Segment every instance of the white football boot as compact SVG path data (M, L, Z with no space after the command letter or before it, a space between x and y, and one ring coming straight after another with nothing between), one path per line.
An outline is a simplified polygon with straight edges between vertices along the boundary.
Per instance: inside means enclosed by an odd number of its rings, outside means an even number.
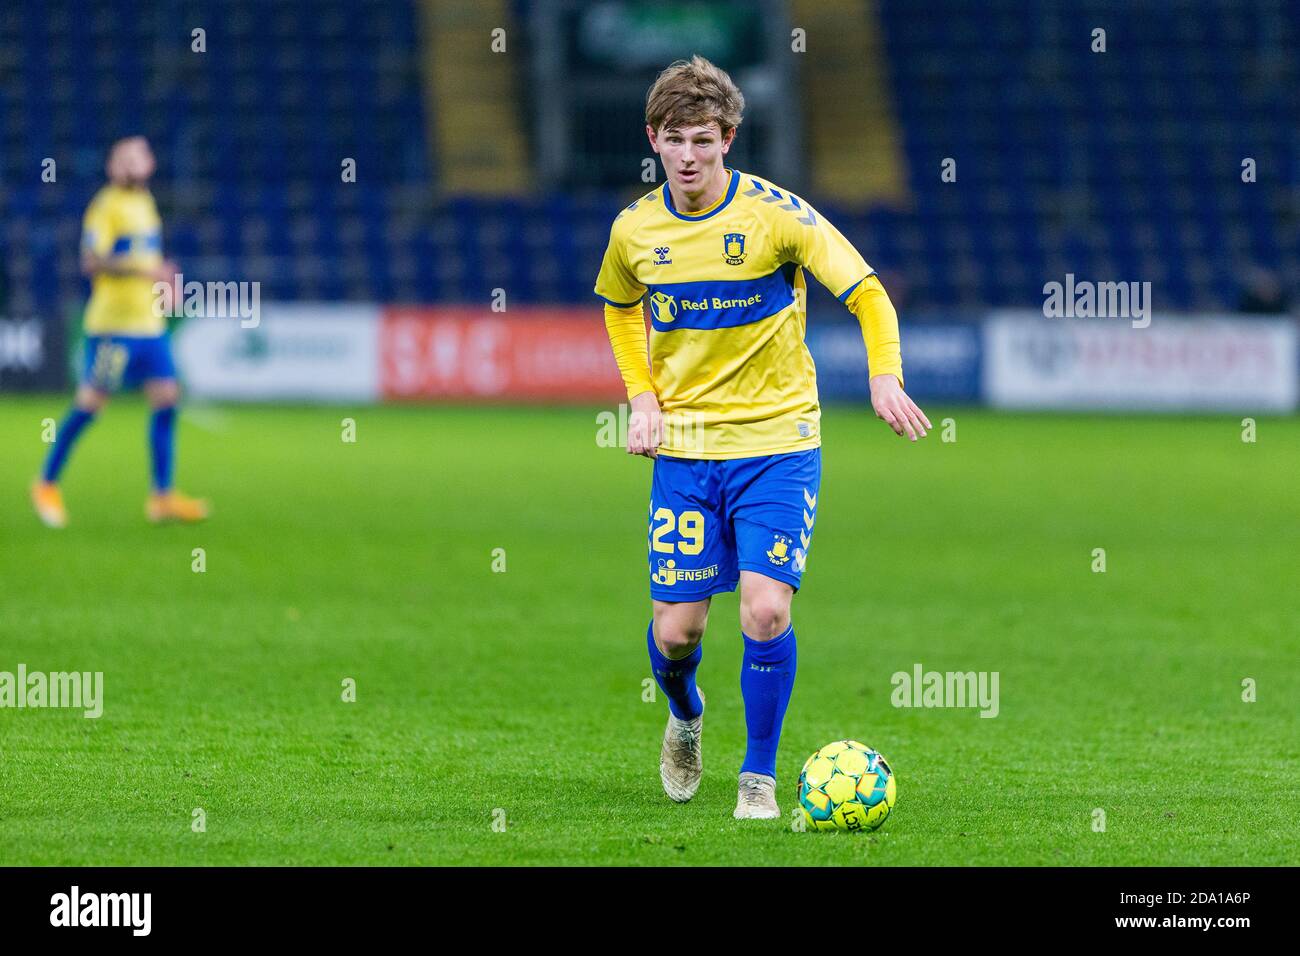
M773 819L780 816L780 811L775 798L775 779L769 776L748 772L742 772L739 777L738 800L733 815L735 819Z
M702 713L692 720L679 720L670 711L661 749L660 772L664 791L673 801L681 803L689 801L697 792L702 774L701 736L702 732ZM705 698L701 691L700 697L703 704Z

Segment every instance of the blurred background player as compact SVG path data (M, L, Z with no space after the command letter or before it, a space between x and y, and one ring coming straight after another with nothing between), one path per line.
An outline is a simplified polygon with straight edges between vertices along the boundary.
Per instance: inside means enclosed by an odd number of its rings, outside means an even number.
M112 147L105 167L109 183L96 194L85 213L81 249L81 269L92 281L92 292L84 315L85 346L83 370L73 405L59 427L41 475L32 488L32 504L43 523L56 529L66 525L67 516L58 482L73 447L111 394L121 389L142 386L152 410L149 425L152 488L145 507L149 521L197 521L207 517L208 503L184 496L173 489L174 441L179 389L164 317L172 311L167 292L156 303L155 283L171 283L177 271L175 264L164 259L161 250L161 221L148 184L157 164L146 138L135 135L118 141Z

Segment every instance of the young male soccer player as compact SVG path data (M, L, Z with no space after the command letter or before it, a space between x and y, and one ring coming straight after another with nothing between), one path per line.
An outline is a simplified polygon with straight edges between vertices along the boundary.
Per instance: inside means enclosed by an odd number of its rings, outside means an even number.
M92 278L92 292L84 315L85 351L83 372L73 405L59 427L39 480L32 487L32 501L38 516L49 527L64 528L67 517L58 482L72 447L111 394L122 388L142 385L152 409L149 431L152 466L152 491L145 505L149 521L199 521L207 516L207 503L182 495L173 488L174 437L179 390L162 311L154 309L154 282L171 283L177 268L161 254L161 220L147 184L155 169L154 156L145 138L136 136L120 140L111 148L106 167L109 183L96 194L84 217L81 258L83 271Z
M691 800L700 783L703 698L695 683L711 596L741 586L740 619L744 649L741 679L748 737L734 817L776 818L775 764L779 735L795 677L796 642L789 609L805 568L816 518L820 470L819 408L813 363L805 344L805 268L838 297L861 321L868 352L873 408L900 436L923 437L931 424L904 392L896 314L874 271L836 229L803 200L763 179L722 165L742 117L743 97L726 72L698 56L665 69L648 92L646 135L664 165L666 183L617 215L594 291L604 300L608 334L632 404L627 451L655 459L650 503L649 556L653 618L646 638L653 672L671 710L659 758L662 785L671 800ZM651 326L648 349L641 302L648 292Z

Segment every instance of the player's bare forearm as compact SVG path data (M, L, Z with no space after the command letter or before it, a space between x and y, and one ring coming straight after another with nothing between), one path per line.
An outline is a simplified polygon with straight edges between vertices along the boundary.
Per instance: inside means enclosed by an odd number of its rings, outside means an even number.
M143 266L129 257L102 256L84 251L81 258L81 268L84 275L89 278L102 274L124 277L139 277L152 279L156 281L170 281L177 270L174 263L166 261L155 266Z
M871 402L877 416L881 418L900 436L905 436L914 442L920 437L925 437L932 425L924 413L906 393L896 376L890 372L870 377Z
M82 255L81 266L83 274L89 278L102 274L121 277L132 276L149 277L151 273L143 269L136 263L127 258L117 258L86 253Z
M627 442L627 453L633 455L639 455L653 459L657 457L657 450L662 440L662 412L657 395L652 391L645 391L631 398L631 412L629 419Z

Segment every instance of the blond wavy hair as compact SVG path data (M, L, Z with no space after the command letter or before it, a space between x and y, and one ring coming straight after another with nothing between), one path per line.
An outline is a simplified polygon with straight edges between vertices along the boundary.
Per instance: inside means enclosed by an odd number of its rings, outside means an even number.
M745 98L727 72L703 57L695 55L689 60L677 60L660 73L647 94L646 121L654 131L707 125L716 122L724 136L741 124Z

